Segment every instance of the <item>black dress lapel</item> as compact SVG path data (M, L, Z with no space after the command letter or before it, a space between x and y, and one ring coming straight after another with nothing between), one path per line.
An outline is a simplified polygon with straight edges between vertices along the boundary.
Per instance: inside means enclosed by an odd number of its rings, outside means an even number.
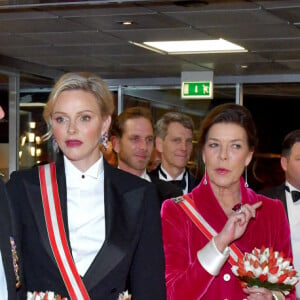
M62 214L64 226L65 231L69 248L70 250L69 229L68 223L67 202L67 194L66 179L64 163L63 155L59 154L58 155L56 161L56 172L57 182L60 200L60 203Z
M111 167L105 162L104 167L105 172L104 187L106 234L105 242L84 277L84 283L89 291L114 269L117 267L126 255L134 240L137 229L138 219L142 214L138 212L141 210L141 205L133 206L129 204L134 200L142 197L143 189L137 188L133 190L124 191L124 177L122 180L119 176L119 170Z

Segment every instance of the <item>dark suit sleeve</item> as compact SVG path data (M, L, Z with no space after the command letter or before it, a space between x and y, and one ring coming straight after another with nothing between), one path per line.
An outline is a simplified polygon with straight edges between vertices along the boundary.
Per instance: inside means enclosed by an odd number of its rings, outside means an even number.
M7 201L7 206L1 207L2 213L6 215L2 218L6 222L5 226L1 224L3 231L4 226L7 228L7 234L13 237L16 245L16 251L18 259L17 258L18 270L18 276L22 286L16 289L16 275L13 268L11 257L11 248L7 249L7 253L4 253L6 259L4 263L8 272L12 274L7 280L8 292L8 299L25 299L26 290L22 273L23 268L22 265L22 258L20 246L21 246L18 233L20 232L17 228L18 223L15 217L14 211L13 211L11 199L8 196L4 185L0 180L0 193L1 201ZM3 234L3 232L0 233Z
M134 300L162 300L166 299L165 281L164 274L164 255L163 251L161 227L160 212L155 188L149 185L145 192L144 220L137 248L135 254L130 276L131 289L134 296Z
M18 239L21 240L22 224L21 212L23 211L22 206L26 200L23 198L26 194L23 188L23 184L22 183L20 179L19 181L19 173L14 171L11 175L10 179L6 184L7 191L9 195L10 201L11 206L13 211L15 222L15 229L18 234Z
M10 206L12 211L14 228L14 234L16 238L17 244L17 248L19 259L19 266L22 284L20 289L18 291L17 299L25 299L26 295L26 283L23 274L23 266L24 262L23 258L22 239L22 231L23 229L22 214L24 214L24 203L28 202L25 200L26 194L24 187L23 182L20 178L20 172L17 171L12 173L9 180L6 184L6 188L10 202Z

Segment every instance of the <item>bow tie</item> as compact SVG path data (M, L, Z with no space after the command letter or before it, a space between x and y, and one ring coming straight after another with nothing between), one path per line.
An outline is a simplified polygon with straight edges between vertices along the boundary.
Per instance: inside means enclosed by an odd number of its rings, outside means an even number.
M300 191L295 190L291 192L290 191L289 187L287 186L285 187L288 192L290 192L293 200L293 202L295 202L299 200L300 200Z
M186 182L185 177L184 175L183 178L180 180L174 180L168 181L173 184L174 184L180 188L182 190L184 190L186 186Z
M182 190L184 190L186 186L186 179L185 181L186 174L186 170L181 180L171 180L167 182L169 182L176 185L177 186ZM159 171L164 178L167 178L167 176L163 170L159 166Z

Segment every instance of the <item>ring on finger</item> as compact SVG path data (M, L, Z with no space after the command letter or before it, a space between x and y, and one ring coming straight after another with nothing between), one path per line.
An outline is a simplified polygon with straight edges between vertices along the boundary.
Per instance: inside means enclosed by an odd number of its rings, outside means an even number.
M237 214L242 212L242 205L243 204L239 203L235 205L234 206L232 209L236 214L237 212Z

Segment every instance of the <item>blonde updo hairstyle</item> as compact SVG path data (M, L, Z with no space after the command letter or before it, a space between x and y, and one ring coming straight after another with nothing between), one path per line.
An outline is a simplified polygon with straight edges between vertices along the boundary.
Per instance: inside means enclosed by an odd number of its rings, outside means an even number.
M109 89L107 84L99 77L94 74L86 72L81 72L77 73L67 73L62 76L61 77L54 86L52 91L49 96L48 100L45 107L44 106L43 116L48 126L48 132L43 136L43 140L48 140L52 135L52 130L51 117L53 109L58 97L62 92L72 90L82 90L93 94L96 99L102 117L104 118L108 116L111 116L114 110L114 105L113 96Z

